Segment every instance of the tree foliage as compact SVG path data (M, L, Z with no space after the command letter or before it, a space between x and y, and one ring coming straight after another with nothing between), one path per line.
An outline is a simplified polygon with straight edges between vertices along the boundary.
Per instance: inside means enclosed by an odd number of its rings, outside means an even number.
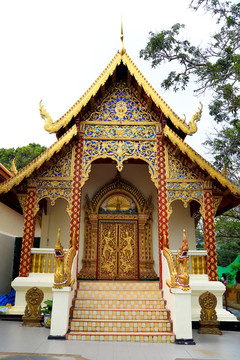
M6 149L4 148L0 148L0 163L2 163L6 168L10 170L13 159L15 159L15 163L18 170L20 170L28 164L35 158L41 154L47 148L44 146L42 146L38 144L32 143L29 144L29 145L21 147L16 148L10 148Z
M215 223L215 229L217 248L217 253L218 265L225 267L234 261L240 251L240 207L237 207L216 218Z
M168 30L163 30L156 33L150 32L150 37L145 49L140 50L140 57L151 62L152 68L166 62L173 63L177 63L178 67L173 69L163 81L161 85L165 89L171 88L175 91L186 89L190 82L195 81L195 94L200 95L207 90L211 91L212 97L209 106L209 113L217 123L222 125L217 137L208 139L206 143L210 146L215 156L215 160L214 165L219 169L227 168L231 177L237 181L236 170L239 169L240 141L240 122L239 118L240 100L240 93L239 89L240 77L240 2L234 3L230 1L208 0L193 0L190 4L191 8L196 11L200 8L204 8L209 13L215 17L217 32L211 36L210 40L206 46L194 45L187 39L182 39L180 35L184 24L175 24Z

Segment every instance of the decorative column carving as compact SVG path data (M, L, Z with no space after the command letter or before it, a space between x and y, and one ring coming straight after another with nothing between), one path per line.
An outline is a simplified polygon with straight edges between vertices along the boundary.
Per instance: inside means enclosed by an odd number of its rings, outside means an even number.
M80 134L80 137L76 146L75 151L74 163L73 178L72 200L71 211L70 218L71 216L70 225L70 232L69 247L73 246L72 245L72 240L75 229L76 239L79 237L80 227L81 200L81 186L82 164L83 142L83 134ZM78 248L78 241L77 240L76 245L77 250Z
M204 246L207 251L207 273L210 281L218 281L217 267L216 244L215 233L214 214L214 210L212 193L211 184L205 184L204 189L204 216L205 214L204 221Z
M158 150L157 148L158 156L158 226L159 248L159 258L160 278L160 282L161 280L162 269L161 262L161 250L163 250L164 239L165 237L166 241L165 247L169 247L169 243L168 220L168 215L167 192L166 169L166 165L165 148L164 143L162 138L159 134L157 138Z
M23 235L21 255L19 274L20 277L26 277L29 275L31 262L31 249L33 244L35 228L35 221L34 210L36 193L36 189L34 188L28 188L26 204L26 207L24 217L24 224Z

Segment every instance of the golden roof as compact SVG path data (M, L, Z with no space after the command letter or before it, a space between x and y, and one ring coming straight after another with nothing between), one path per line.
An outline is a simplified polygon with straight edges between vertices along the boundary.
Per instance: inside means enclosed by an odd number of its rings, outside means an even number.
M10 178L6 181L0 185L0 194L6 193L10 190L11 190L13 186L16 186L20 184L24 179L29 177L36 169L39 169L44 162L50 160L53 155L61 150L61 149L64 145L68 144L71 139L76 135L77 135L77 128L75 124L74 126L69 129L66 133L47 149L30 163L21 170L13 177Z
M182 119L176 115L172 109L168 105L159 95L145 78L128 55L123 46L123 50L117 53L94 83L90 87L76 103L58 120L54 122L49 114L40 102L40 112L45 121L44 129L50 133L54 133L67 126L73 117L77 116L83 107L87 105L91 98L95 96L99 90L106 82L116 69L121 63L127 67L128 71L135 79L139 86L143 88L148 97L150 97L157 107L160 108L164 115L171 120L171 121L176 128L182 130L183 133L187 135L191 135L197 131L197 127L196 123L200 120L202 111L202 104L188 124Z

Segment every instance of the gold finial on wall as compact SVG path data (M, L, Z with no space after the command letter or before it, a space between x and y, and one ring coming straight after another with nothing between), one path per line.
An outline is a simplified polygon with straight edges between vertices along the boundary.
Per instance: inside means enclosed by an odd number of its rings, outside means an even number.
M123 35L123 25L122 16L121 18L121 33L120 40L121 38L122 47L120 51L120 54L123 55L126 53L125 46L124 48Z

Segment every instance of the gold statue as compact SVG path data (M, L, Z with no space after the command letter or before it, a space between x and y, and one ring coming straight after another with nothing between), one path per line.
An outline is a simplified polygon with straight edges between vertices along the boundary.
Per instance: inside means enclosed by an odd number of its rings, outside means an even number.
M75 280L74 278L71 278L71 273L72 265L74 258L76 254L76 243L75 230L74 230L72 242L72 246L67 252L65 256L63 249L63 248L60 242L60 229L58 229L57 242L55 248L55 256L57 260L57 267L56 271L54 275L54 281L53 288L57 288L60 289L66 286L71 286L72 289L74 284Z
M189 275L187 267L188 255L188 247L185 230L183 230L183 239L181 247L177 254L177 262L174 256L171 252L166 246L166 238L164 238L164 244L163 253L165 257L167 260L170 272L171 278L166 281L167 285L171 288L179 288L185 291L190 289L189 282Z

